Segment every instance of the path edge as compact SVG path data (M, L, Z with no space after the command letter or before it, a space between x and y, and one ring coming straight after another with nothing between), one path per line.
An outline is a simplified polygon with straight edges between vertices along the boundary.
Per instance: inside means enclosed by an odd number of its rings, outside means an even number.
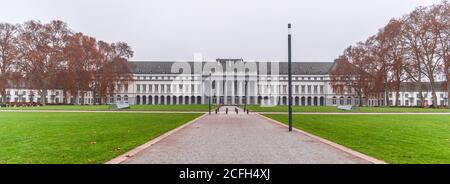
M367 161L373 164L387 164L387 163L383 161L367 155L349 148L323 138L315 135L293 127L293 130L297 132L305 135L314 139L318 140L318 141L333 147L339 150L349 154L351 155ZM288 125L285 124L278 121L265 116L258 113L255 113L255 114L270 121L281 126L288 128Z
M203 118L209 114L207 113L204 114L182 125L153 139L148 142L141 145L107 162L104 164L120 164L126 161L135 156L141 152L149 148L153 145L164 139L169 136L185 128L186 127L191 125L200 119Z

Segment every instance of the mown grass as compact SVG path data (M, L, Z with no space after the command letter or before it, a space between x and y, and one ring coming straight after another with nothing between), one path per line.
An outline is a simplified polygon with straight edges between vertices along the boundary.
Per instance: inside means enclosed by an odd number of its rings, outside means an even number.
M31 164L50 164L62 163L66 164L103 163L136 147L195 118L202 114L153 114L131 113L48 113L0 112L0 164L20 163Z
M183 111L202 112L207 112L209 109L209 105L133 105L129 107L131 111L181 111L179 112ZM217 106L213 105L212 105L211 108L213 112L214 110Z
M389 163L404 164L450 164L450 115L293 115L293 126L316 135L385 161ZM288 122L288 115L265 115L268 117L284 123Z
M322 112L326 113L327 112L338 112L347 113L352 112L352 113L356 112L367 113L450 113L450 109L443 109L445 108L438 109L428 108L406 107L359 107L352 111L348 111L338 110L337 107L331 106L293 106L293 112ZM253 105L248 107L250 111L259 112L288 112L288 106L263 107L262 106Z
M90 111L104 111L111 110L111 107L108 105L46 105L46 106L26 107L4 107L0 108L0 110L71 110Z
M6 107L0 108L0 110L52 110L59 111L57 110L74 111L107 111L114 110L108 105L46 105L48 106L28 107ZM129 109L125 109L125 111L129 110L130 111L182 111L207 112L210 106L206 105L131 105ZM212 111L218 106L212 105Z

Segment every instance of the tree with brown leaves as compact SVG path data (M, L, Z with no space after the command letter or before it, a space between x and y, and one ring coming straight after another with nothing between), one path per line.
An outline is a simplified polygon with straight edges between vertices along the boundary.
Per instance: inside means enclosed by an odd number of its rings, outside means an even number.
M18 26L6 23L0 23L0 95L2 98L1 102L6 102L6 88L11 80L13 75L13 73L17 72L17 61L19 56L18 51L18 44L17 35L19 30Z

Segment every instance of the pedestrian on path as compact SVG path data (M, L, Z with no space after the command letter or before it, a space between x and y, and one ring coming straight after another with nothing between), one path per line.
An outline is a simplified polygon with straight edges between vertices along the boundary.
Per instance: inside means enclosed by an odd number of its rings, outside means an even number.
M228 114L228 108L226 108L226 114Z

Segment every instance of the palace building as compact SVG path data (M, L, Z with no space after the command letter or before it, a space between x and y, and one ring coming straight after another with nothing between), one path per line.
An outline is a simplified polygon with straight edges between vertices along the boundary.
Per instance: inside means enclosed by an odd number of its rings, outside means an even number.
M130 62L134 80L126 84L117 85L115 95L106 100L110 104L151 105L159 105L208 104L210 99L213 104L224 105L241 105L245 104L271 106L288 104L288 62L267 62L245 61L241 59L218 59L214 61L185 61L181 62L167 61L134 61ZM330 84L330 72L337 62L292 62L292 84L293 106L320 106L359 105L359 99L353 94L336 94ZM396 102L402 106L415 106L422 104L414 83L402 83L402 87L398 100L395 93L389 93L389 104ZM38 102L41 98L36 91L25 87L10 86L7 90L6 102ZM47 90L46 103L58 104L63 102L64 96L60 89ZM436 84L438 105L443 106L448 104L447 93L441 82ZM97 100L90 91L79 95L78 104L96 104ZM428 83L424 83L423 92L425 99L425 104L432 104L432 94ZM380 106L385 105L385 101L381 99L367 99L367 106ZM74 103L76 99L72 97L67 97L68 102Z
M130 84L118 87L117 97L110 97L110 103L124 103L145 105L160 104L208 104L210 96L212 104L225 105L241 105L246 104L271 106L288 104L288 83L287 62L265 62L245 61L241 59L217 59L216 61L202 62L196 61L180 62L180 65L189 66L189 72L185 73L177 71L173 71L175 62L130 62L134 75L134 81ZM292 80L293 106L322 106L357 105L361 102L354 94L336 94L331 87L329 74L336 62L292 62ZM416 106L421 104L419 96L413 83L404 83L397 101L401 106ZM442 83L438 83L437 91L438 105L444 105L448 103L447 94ZM432 104L431 88L424 82L423 91L426 105ZM386 105L383 99L368 99L365 105L374 106ZM389 93L389 104L393 105L397 97L395 93ZM209 68L219 68L222 72L214 72L209 76ZM196 70L196 66L201 70Z

